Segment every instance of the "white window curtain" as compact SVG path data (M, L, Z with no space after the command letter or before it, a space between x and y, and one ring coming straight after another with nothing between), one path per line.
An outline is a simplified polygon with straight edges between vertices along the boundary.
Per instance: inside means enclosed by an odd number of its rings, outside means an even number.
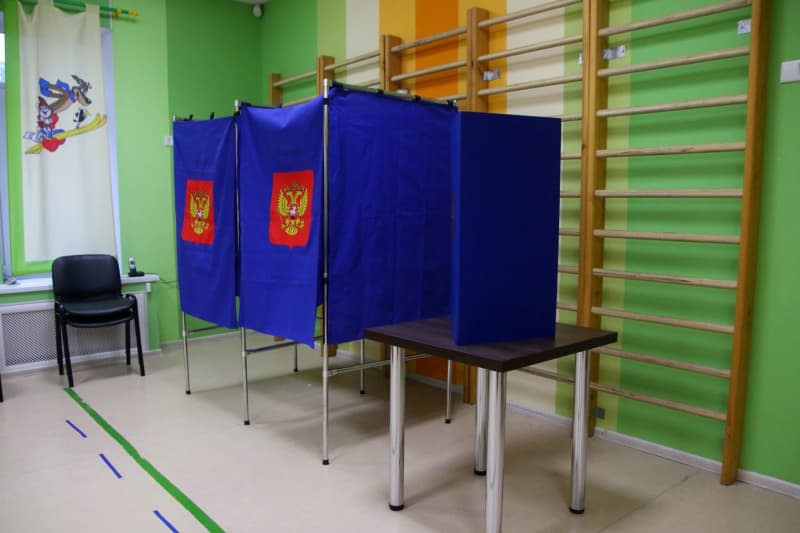
M116 245L112 192L111 167L108 147L107 118L98 6L90 5L81 13L67 13L54 7L51 0L40 0L30 15L20 9L20 85L21 101L23 218L26 261L49 260L59 256L77 253L115 253Z

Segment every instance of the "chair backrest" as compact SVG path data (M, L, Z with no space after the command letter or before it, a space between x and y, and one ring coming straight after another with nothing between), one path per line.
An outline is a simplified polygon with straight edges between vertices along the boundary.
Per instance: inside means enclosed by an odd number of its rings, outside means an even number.
M115 296L119 296L121 292L121 279L117 261L112 255L92 254L61 256L53 261L52 270L53 291L56 299L61 301L92 300Z

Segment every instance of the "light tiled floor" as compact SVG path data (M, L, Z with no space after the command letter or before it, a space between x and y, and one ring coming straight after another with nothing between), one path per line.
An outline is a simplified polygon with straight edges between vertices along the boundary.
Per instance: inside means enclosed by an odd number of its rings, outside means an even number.
M321 385L319 354L302 347L299 373L292 373L291 348L249 357L251 426L241 424L241 368L236 335L192 342L193 395L185 396L181 348L173 345L161 355L146 357L148 375L143 379L122 363L76 367L76 391L162 473L225 530L233 532L482 532L485 479L472 474L474 409L456 400L452 425L443 424L444 392L415 382L409 382L406 430L406 509L399 513L388 510L388 384L381 369L367 372L367 395L358 395L357 373L332 377L331 400L330 466L320 465ZM508 410L504 526L506 532L800 532L800 501L746 485L720 486L715 475L597 439L590 440L586 514L579 516L569 514L569 436L566 428ZM198 520L156 482L63 391L63 382L55 370L3 377L6 402L0 405L0 531L4 533L52 531L169 531L152 512L158 510L181 532L204 530ZM123 476L118 480L98 456L103 452ZM67 418L88 434L85 439L66 424Z

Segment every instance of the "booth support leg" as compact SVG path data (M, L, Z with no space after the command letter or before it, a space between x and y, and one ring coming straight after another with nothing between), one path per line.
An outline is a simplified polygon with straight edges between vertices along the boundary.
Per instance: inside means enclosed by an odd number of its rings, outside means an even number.
M247 359L246 336L244 328L240 328L240 338L242 362L243 395L243 415L244 425L250 425L249 406L249 390L247 364Z
M365 343L365 339L361 339L360 344L360 363L362 366L365 362L365 354L366 348ZM360 371L360 394L365 394L365 372L363 368Z
M322 465L329 465L328 446L328 421L329 399L329 392L328 388L329 384L328 357L328 344L324 342L323 346L322 379L323 397L322 402L323 406L322 421Z
M451 424L452 406L452 383L453 361L448 359L447 364L446 387L446 409L445 424Z
M183 311L181 313L182 336L183 346L184 364L185 376L185 392L187 395L191 394L190 381L189 359L188 342L188 333L186 315Z

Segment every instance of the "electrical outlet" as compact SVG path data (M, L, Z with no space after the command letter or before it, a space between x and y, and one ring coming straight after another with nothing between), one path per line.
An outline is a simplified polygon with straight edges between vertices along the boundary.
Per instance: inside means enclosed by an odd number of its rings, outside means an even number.
M496 80L501 78L501 72L498 68L494 70L482 71L482 76L484 81L491 81Z
M737 34L747 34L751 32L751 19L747 19L739 20L737 26Z
M173 136L169 135L165 136L164 137L164 145L170 147L172 147L174 143L173 142Z
M781 71L780 82L783 83L797 82L800 81L800 60L794 60L792 61L786 61L781 64Z

